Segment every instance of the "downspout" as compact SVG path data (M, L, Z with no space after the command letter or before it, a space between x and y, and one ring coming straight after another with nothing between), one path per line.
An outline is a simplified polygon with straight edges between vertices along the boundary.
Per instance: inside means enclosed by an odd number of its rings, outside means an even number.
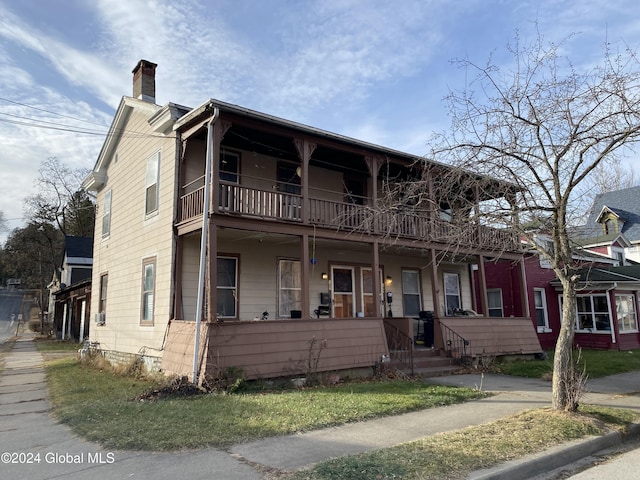
M210 192L212 161L213 141L213 131L214 125L219 116L219 109L215 106L213 115L207 126L207 142L205 164L205 174L204 197L202 229L200 251L197 305L196 310L195 335L193 361L193 383L197 384L198 380L199 362L200 332L201 322L203 311L205 281L206 263L206 253L208 237L209 211ZM210 305L210 309L214 307Z
M609 307L610 325L611 330L612 342L614 344L616 343L615 326L613 320L612 308L610 296L609 292L617 288L617 282L614 282L612 286L606 290L608 307Z

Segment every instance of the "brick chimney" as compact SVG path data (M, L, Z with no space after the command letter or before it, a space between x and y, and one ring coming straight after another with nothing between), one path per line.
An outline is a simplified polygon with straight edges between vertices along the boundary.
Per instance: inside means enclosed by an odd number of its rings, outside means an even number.
M133 97L139 99L149 102L155 103L155 72L157 64L144 60L140 60L136 66L132 71L133 75Z

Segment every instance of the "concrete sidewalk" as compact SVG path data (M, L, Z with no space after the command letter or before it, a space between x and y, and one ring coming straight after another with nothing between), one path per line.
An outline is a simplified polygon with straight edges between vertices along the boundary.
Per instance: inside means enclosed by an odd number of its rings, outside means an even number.
M261 472L273 469L291 471L301 469L331 458L386 447L440 433L488 422L528 409L550 405L550 383L536 380L490 375L458 375L429 379L434 383L471 387L498 393L486 399L293 435L266 439L234 446L227 452L210 448L172 453L107 451L96 445L74 436L68 428L55 422L50 413L42 357L37 351L31 336L22 335L7 358L0 380L0 453L12 452L17 463L0 462L0 478L61 479L82 479L95 475L107 480L127 477L143 479L210 478L225 480L264 478ZM570 463L574 457L587 455L621 439L612 437L607 439L591 439L559 447L552 452L520 460L496 469L474 473L475 478L528 478L538 473L538 469L556 466L553 462ZM640 371L592 381L583 402L640 410ZM39 464L32 462L38 453Z
M186 478L193 479L256 480L264 478L256 470L225 452L209 448L195 451L184 451L173 453L157 453L126 451L108 451L93 443L82 440L73 434L69 428L56 422L50 414L45 373L42 365L43 359L32 340L34 335L25 334L19 337L12 351L7 355L0 379L0 478L39 480L57 479L84 480L91 477L106 480L127 478L160 480Z

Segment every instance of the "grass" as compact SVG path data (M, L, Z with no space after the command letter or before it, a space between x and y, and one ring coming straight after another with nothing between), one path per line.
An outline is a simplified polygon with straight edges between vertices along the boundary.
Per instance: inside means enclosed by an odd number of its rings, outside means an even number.
M82 344L77 342L65 341L40 337L36 337L35 343L37 347L40 352L63 352L76 353L81 347L82 349Z
M128 377L90 367L74 358L65 358L48 363L47 370L51 395L55 414L61 422L68 424L76 433L107 448L147 450L157 451L212 446L224 448L232 444L271 436L288 434L416 410L457 403L486 396L486 394L472 389L427 385L419 381L386 381L364 382L312 389L228 394L207 394L142 402L131 400L141 393L159 387L158 381Z
M554 445L591 435L601 435L614 428L621 429L639 417L635 412L588 406L581 409L579 414L571 414L544 409L532 410L487 424L473 427L454 432L441 434L418 441L357 455L344 457L320 463L308 471L302 471L290 476L291 480L322 480L326 479L357 480L364 478L381 479L449 479L464 478L472 471L497 465L506 461L544 450Z
M640 350L618 351L588 350L582 349L581 354L581 364L586 367L586 372L589 378L597 378L636 370L640 370ZM551 378L553 367L554 351L547 351L548 359L543 361L537 360L518 360L510 362L502 362L492 365L495 373L533 378Z

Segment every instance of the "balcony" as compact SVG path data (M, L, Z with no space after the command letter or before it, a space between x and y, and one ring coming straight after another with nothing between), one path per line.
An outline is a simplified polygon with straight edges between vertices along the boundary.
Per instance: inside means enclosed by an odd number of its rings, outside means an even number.
M217 213L258 218L268 221L289 222L333 229L339 231L413 240L451 244L464 247L486 248L494 250L500 245L502 250L517 251L519 246L517 239L511 231L468 223L458 224L437 218L430 218L428 213L378 212L370 206L317 198L310 196L308 222L303 221L303 199L301 195L257 188L252 188L232 183L221 181L218 197ZM201 219L204 209L204 186L194 187L195 181L183 189L188 192L181 196L179 202L178 225Z

